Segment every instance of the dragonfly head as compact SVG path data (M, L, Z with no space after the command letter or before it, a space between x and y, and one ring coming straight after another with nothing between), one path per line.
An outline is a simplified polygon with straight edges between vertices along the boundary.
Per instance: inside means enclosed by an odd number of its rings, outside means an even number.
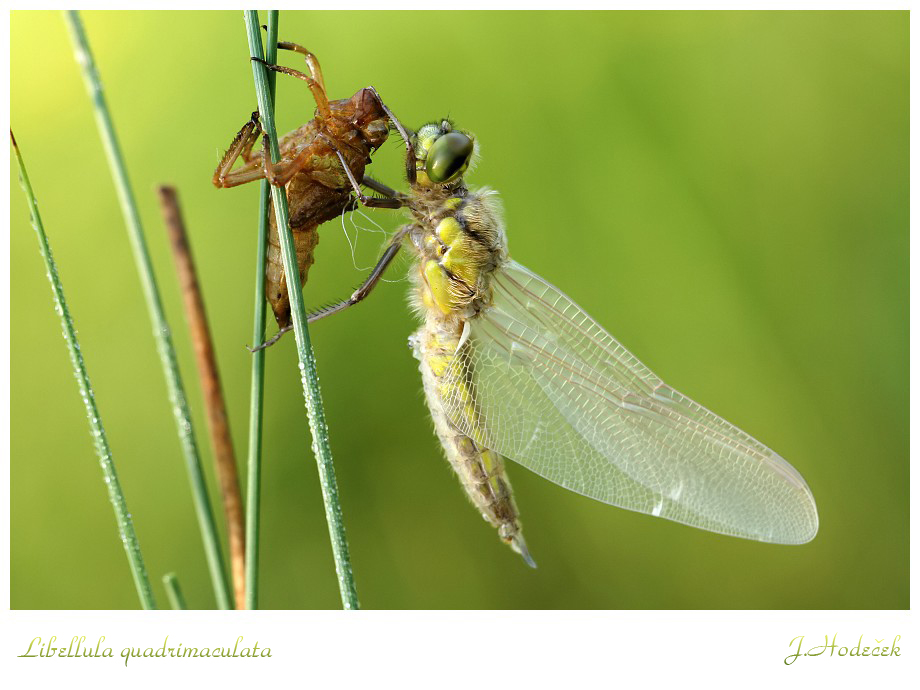
M476 154L477 143L471 134L454 129L448 119L424 125L414 134L414 145L417 162L416 166L417 184L424 187L449 187L459 184L465 171L469 168Z

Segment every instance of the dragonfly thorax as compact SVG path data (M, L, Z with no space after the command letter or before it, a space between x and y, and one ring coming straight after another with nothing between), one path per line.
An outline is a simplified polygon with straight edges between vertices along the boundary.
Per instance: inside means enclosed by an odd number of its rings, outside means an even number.
M437 195L431 193L419 195L413 207L416 222L409 236L419 255L417 279L417 294L421 309L438 318L469 318L478 313L491 299L490 285L492 272L506 257L504 234L495 195L489 190L470 192L463 187L450 194Z

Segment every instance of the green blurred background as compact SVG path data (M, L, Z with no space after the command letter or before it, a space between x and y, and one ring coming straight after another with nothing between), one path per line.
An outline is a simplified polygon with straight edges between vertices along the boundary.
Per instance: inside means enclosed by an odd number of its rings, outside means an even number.
M470 180L502 192L512 255L566 291L667 381L767 443L800 469L815 493L821 520L820 534L808 546L780 547L723 537L606 506L565 491L512 464L510 470L537 571L526 568L472 509L444 460L423 402L417 366L405 344L416 323L406 308L406 282L381 286L369 302L312 328L359 594L365 607L379 608L907 608L908 595L908 13L281 13L281 37L308 45L320 57L331 97L342 98L371 83L410 127L445 115L479 135L483 159ZM11 19L11 119L42 210L149 570L163 606L162 573L177 571L191 607L214 606L164 383L111 178L62 18L56 13L13 12ZM211 319L240 462L245 454L258 186L216 191L209 182L217 159L256 105L241 13L85 13L84 17L139 203L207 464L210 458L194 364L154 187L165 181L179 186ZM14 171L11 182L11 603L14 608L129 608L138 605ZM261 602L265 608L331 608L340 605L291 336L268 355ZM358 243L353 261L341 222L325 225L305 299L313 306L350 294L384 241L370 221L356 213L343 226ZM311 116L314 105L302 82L279 78L279 129L287 132ZM401 186L401 147L395 136L374 160L376 177ZM364 211L386 230L399 225L398 212Z

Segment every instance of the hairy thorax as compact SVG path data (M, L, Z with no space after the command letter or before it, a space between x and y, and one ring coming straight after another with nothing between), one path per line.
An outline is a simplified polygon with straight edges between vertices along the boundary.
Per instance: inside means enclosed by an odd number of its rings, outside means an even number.
M408 236L421 259L415 278L416 286L415 296L416 306L431 320L460 325L491 303L491 276L496 267L506 259L505 236L495 193L486 189L473 192L461 187L451 191L435 190L424 192L413 206L414 224Z

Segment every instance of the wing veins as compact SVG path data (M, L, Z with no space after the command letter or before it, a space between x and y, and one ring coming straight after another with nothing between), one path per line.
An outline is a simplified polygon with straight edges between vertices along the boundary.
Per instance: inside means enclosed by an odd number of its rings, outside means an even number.
M586 392L594 394L625 412L627 419L629 411L626 405L630 397L636 398L633 405L646 411L649 418L665 427L680 431L680 426L688 427L693 433L702 436L701 440L714 442L745 455L763 458L764 454L760 450L729 436L718 428L692 418L679 409L673 408L638 391L631 391L615 381L617 388L626 391L622 394L599 382L613 379L569 350L566 357L556 356L534 342L528 342L493 319L486 313L482 316L514 342L538 354L530 359L535 365L551 371L545 364L546 360L556 363L562 368L571 372L573 376L566 377L566 381ZM566 360L570 358L585 366L587 371L580 372ZM529 330L534 330L506 312L505 316ZM587 380L594 379L593 383L587 385L576 380L575 376ZM499 346L504 351L510 353L510 349ZM668 388L684 397L678 390ZM672 450L676 450L672 444L667 445ZM564 349L562 345L554 344L560 349ZM709 421L708 415L703 419ZM598 394L598 390L606 394Z

